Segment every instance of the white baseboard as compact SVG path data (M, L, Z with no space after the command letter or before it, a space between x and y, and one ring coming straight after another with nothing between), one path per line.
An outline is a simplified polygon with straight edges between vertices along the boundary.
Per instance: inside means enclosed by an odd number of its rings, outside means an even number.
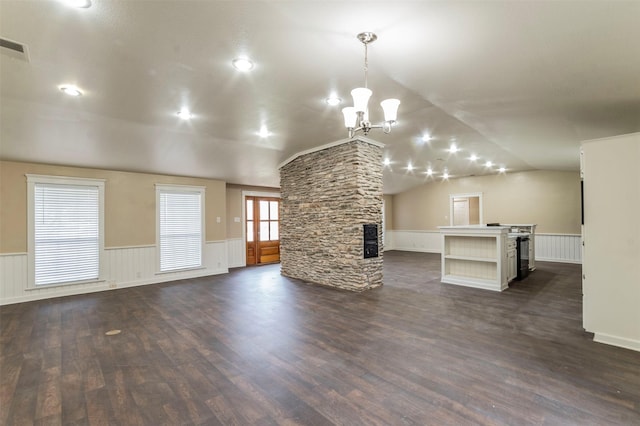
M610 345L624 348L640 352L640 341L623 337L610 335L603 333L594 333L594 341L596 342Z

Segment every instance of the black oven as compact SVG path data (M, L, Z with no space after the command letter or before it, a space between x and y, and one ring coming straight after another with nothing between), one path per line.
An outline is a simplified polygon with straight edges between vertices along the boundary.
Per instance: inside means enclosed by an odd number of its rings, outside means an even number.
M523 279L528 276L529 272L529 236L519 236L516 241L517 253L517 279L519 280Z

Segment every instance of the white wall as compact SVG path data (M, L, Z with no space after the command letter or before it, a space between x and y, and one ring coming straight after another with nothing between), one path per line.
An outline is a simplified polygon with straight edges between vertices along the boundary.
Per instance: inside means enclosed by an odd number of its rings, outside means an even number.
M640 168L640 132L611 138L583 142L584 206L583 316L585 330L595 333L593 340L640 351Z

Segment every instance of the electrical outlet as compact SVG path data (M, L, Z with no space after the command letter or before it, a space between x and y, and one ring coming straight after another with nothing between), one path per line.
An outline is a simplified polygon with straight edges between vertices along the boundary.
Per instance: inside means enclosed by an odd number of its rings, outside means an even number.
M118 287L117 286L116 281L112 281L114 280L110 281L109 282L109 287L110 289L114 289Z

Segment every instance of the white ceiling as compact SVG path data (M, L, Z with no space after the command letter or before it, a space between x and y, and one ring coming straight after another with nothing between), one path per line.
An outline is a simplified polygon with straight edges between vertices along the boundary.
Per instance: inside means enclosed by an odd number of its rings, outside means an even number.
M385 193L396 193L427 180L424 170L431 165L438 174L446 167L453 177L496 172L483 167L487 159L512 171L538 169L579 170L578 146L582 140L640 131L640 1L477 2L355 1L119 1L95 0L89 9L71 9L56 1L1 1L0 36L29 46L30 63L0 54L0 155L1 159L214 178L247 185L279 186L278 164L297 152L346 138L340 108L351 104L350 90L363 84L363 46L354 36L361 31L374 31L379 37L369 48L369 86L374 92L369 109L373 122L382 118L378 102L388 97L400 98L399 123L388 136L374 129L367 137L384 143L392 163L384 175ZM248 54L257 64L251 73L239 73L231 67L232 58ZM70 98L57 89L63 83L75 83L85 91L82 97ZM339 107L329 107L323 100L333 91L345 101ZM181 121L175 114L184 105L196 115L191 121ZM273 134L264 140L256 134L263 123ZM453 141L463 150L455 155L445 151ZM419 141L424 132L434 136L429 144ZM482 158L474 163L467 159L472 152ZM406 171L409 161L418 169Z

